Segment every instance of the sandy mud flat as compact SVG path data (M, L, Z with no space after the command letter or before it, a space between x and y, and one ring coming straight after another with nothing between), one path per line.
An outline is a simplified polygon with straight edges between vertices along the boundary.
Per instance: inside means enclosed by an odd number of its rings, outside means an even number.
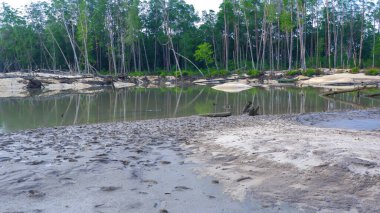
M193 117L132 122L50 128L0 134L0 212L347 212L379 212L380 188L380 132L376 130L370 131L347 129L319 127L322 122L326 122L330 119L347 119L351 114L353 119L380 119L380 111L375 109L364 111L298 115L216 118Z

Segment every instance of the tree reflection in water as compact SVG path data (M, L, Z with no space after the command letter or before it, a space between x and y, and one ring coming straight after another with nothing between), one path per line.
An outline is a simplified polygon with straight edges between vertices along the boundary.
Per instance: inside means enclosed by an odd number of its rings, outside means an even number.
M338 95L333 98L320 97L320 90L311 88L276 87L272 88L255 88L239 93L227 93L214 90L208 87L188 87L184 88L161 88L157 89L135 88L119 90L108 90L101 93L91 94L70 94L47 98L37 97L18 99L0 99L0 131L13 131L43 127L51 127L65 125L100 123L104 122L125 121L179 117L208 113L230 111L236 115L241 114L245 104L249 101L260 106L260 114L281 114L294 113L317 112L347 109L358 109L366 107L380 107L380 99L372 99L349 93Z

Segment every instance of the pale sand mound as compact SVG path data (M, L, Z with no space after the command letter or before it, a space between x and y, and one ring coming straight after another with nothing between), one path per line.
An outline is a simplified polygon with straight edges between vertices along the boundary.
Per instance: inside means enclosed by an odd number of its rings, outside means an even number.
M375 82L380 83L380 76L368 76L362 73L356 74L344 73L340 73L338 74L328 75L312 78L307 80L301 81L298 82L299 85L308 86L323 87L336 84L354 84L369 83L373 83Z
M213 89L221 91L233 93L237 93L243 91L251 89L252 87L248 85L240 83L232 82L228 83L227 83L219 85L212 87Z
M51 94L58 94L62 92L70 90L83 93L93 93L100 90L92 90L95 88L103 88L102 82L104 82L104 79L99 77L89 77L85 75L65 75L46 73L28 73L14 72L12 73L0 73L0 98L21 97L26 97L30 95L27 86L28 80L25 80L24 78L33 76L34 77L42 82L44 87L40 96L47 96ZM132 87L136 84L120 81L115 81L114 84L114 88L118 89ZM151 80L154 78L150 78Z
M225 192L242 201L249 193L270 205L274 205L278 202L285 202L296 203L300 208L313 209L317 211L325 210L335 212L347 211L372 212L380 212L380 207L377 203L380 199L380 132L356 131L333 129L326 129L304 126L289 118L282 119L275 116L270 117L259 117L248 127L240 127L233 129L227 129L223 131L209 131L194 139L190 146L195 153L192 159L207 165L198 172L213 176L225 185ZM379 112L376 117L380 117Z
M25 97L29 94L28 93L25 89L26 85L26 83L24 83L24 79L20 78L0 78L0 98L15 97Z

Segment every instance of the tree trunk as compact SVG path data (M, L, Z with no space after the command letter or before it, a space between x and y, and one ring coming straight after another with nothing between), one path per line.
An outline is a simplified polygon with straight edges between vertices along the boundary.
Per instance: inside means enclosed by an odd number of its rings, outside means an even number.
M327 43L328 41L327 49L328 63L329 68L331 71L331 44L330 29L330 25L329 8L329 0L326 0L326 8L327 24Z
M360 36L361 34L360 38L360 42L359 59L359 68L362 68L362 52L363 48L364 32L364 26L365 10L365 5L364 0L360 1L362 2L362 12L361 25Z

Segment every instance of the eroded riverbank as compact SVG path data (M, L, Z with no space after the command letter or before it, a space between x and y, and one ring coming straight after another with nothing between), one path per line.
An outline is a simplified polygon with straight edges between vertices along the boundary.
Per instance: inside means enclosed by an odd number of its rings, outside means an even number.
M19 211L24 212L157 212L163 211L174 212L303 212L329 211L336 212L348 211L371 212L379 211L377 202L380 198L380 133L376 131L363 131L336 129L325 129L305 125L298 120L308 115L311 120L315 114L303 115L263 116L254 117L238 116L227 118L206 118L194 117L133 122L61 127L33 130L14 133L0 134L1 157L0 162L0 200L2 201L1 212ZM380 118L379 110L361 111L363 118ZM336 115L343 117L348 111Z

